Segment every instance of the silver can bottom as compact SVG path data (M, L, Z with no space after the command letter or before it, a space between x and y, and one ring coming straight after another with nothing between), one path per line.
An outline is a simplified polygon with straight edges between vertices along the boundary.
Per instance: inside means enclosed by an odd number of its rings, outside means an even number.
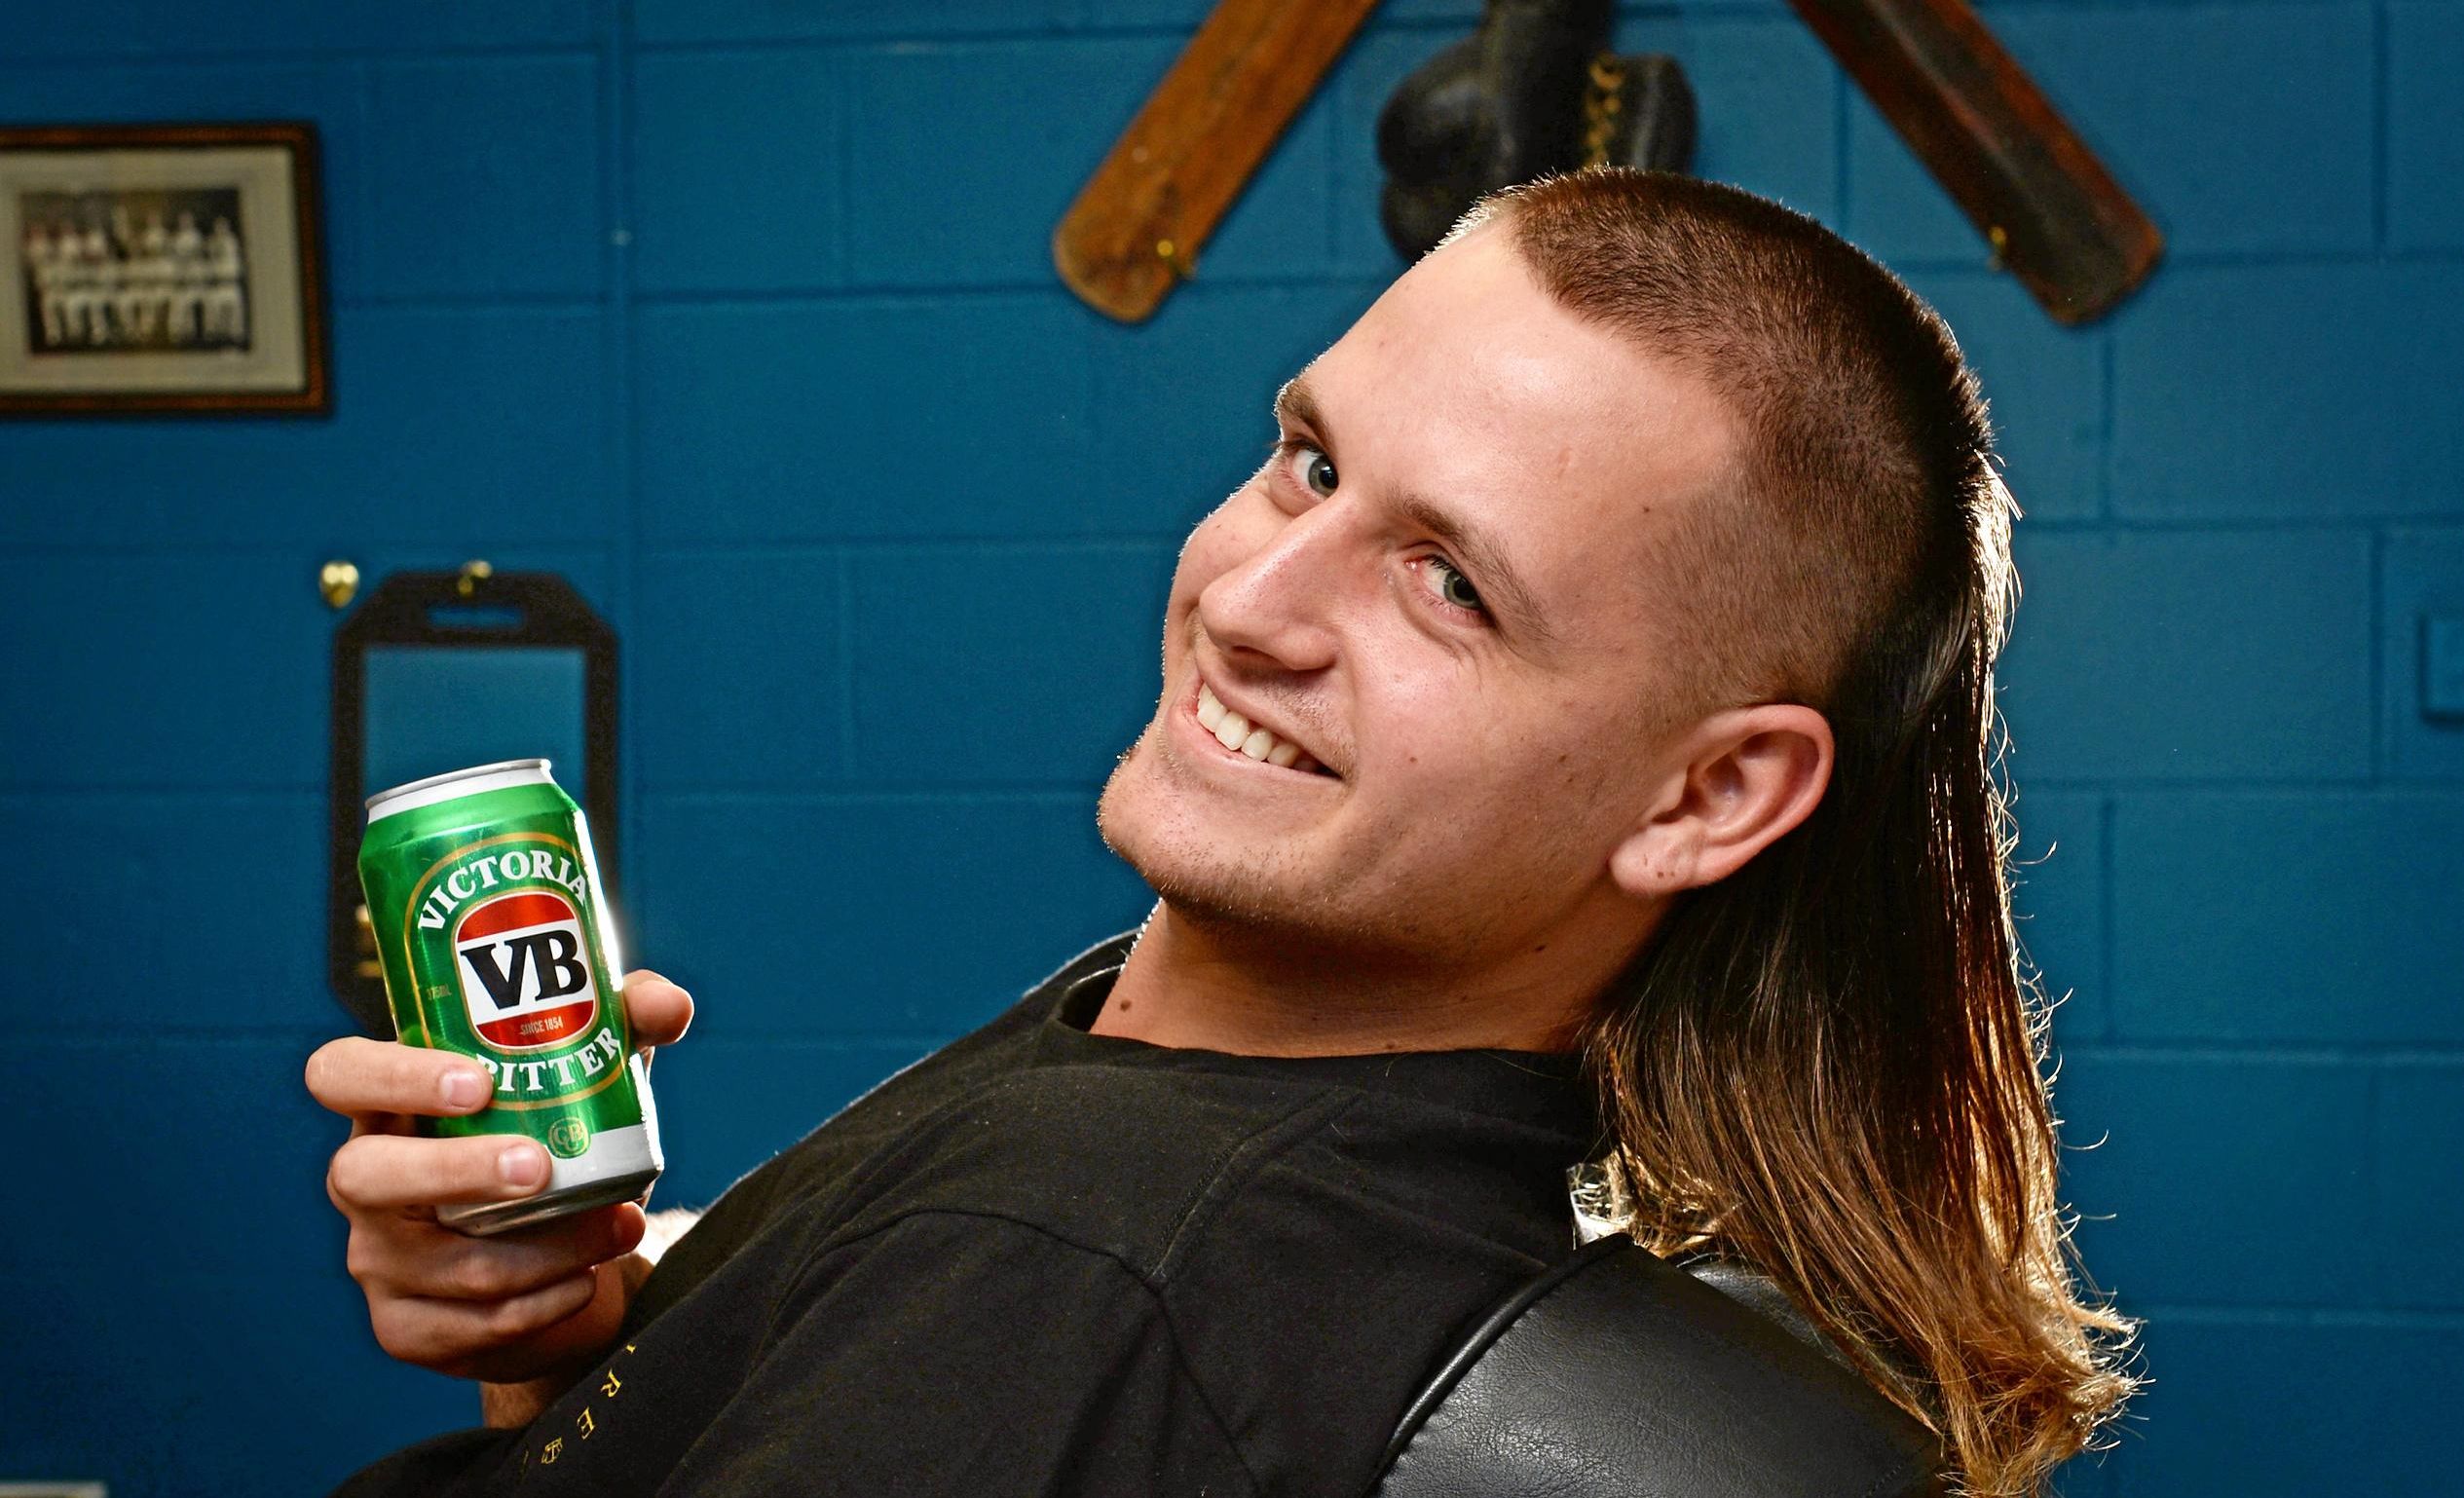
M470 1235L489 1236L638 1198L648 1191L660 1174L663 1161L656 1140L655 1124L646 1119L644 1124L605 1131L592 1140L588 1151L572 1160L552 1159L549 1184L540 1193L514 1201L440 1207L436 1214L439 1223Z
M641 1197L656 1180L660 1171L652 1169L515 1201L438 1209L438 1221L458 1231L477 1236L490 1236Z

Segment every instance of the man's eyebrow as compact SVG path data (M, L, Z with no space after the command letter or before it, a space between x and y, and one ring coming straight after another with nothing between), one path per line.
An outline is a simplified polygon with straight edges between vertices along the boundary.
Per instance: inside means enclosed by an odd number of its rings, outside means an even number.
M1405 492L1395 495L1391 504L1397 513L1437 538L1474 575L1475 586L1484 594L1500 598L1506 604L1510 630L1518 626L1541 645L1555 645L1556 637L1538 606L1534 595L1511 565L1502 549L1467 521L1449 513L1422 495Z
M1422 495L1406 492L1396 495L1392 507L1403 518L1433 535L1472 571L1477 588L1499 597L1508 610L1510 627L1518 627L1542 646L1554 646L1557 638L1538 607L1533 593L1508 562L1503 551L1476 529ZM1287 426L1304 428L1329 441L1330 437L1323 412L1304 370L1281 387L1274 400L1275 415Z
M1326 431L1322 410L1304 373L1295 376L1281 387L1274 400L1274 412L1279 421L1288 426L1303 427L1322 435Z

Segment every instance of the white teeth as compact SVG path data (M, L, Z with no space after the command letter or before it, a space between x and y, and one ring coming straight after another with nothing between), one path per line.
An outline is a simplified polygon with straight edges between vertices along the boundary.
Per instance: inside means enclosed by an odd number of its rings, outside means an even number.
M1225 748L1277 767L1315 772L1320 768L1318 763L1292 743L1281 739L1269 730L1251 724L1245 716L1226 707L1202 680L1195 705L1195 714L1201 726L1221 743Z

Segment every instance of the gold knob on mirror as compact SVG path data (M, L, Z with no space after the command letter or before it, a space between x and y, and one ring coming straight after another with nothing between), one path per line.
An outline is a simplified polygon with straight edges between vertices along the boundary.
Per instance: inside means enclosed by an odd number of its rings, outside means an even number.
M338 557L317 569L317 591L324 594L326 608L347 609L351 607L351 600L359 596L359 568L357 563L345 561Z

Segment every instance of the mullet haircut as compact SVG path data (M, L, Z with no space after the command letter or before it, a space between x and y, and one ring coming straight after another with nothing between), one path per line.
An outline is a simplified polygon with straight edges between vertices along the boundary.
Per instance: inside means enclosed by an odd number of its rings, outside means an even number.
M2058 1144L2045 1075L2047 1004L2009 918L2010 794L1999 776L1992 673L2018 592L2007 543L2015 508L1997 469L1985 402L1948 326L1887 271L1811 219L1739 190L1675 174L1596 169L1508 189L1477 206L1453 234L1494 221L1554 300L1709 384L1740 426L1742 450L1723 493L1688 522L1669 558L1695 622L1681 649L1705 710L1779 699L1818 706L1832 725L1838 748L1829 791L1810 818L1728 880L1682 896L1588 1025L1584 1050L1613 1134L1608 1172L1624 1224L1654 1253L1740 1255L1771 1274L1855 1357L1876 1386L1937 1432L1958 1491L1992 1498L2032 1494L2119 1410L2139 1382L2122 1365L2137 1325L2092 1296L2057 1195Z

